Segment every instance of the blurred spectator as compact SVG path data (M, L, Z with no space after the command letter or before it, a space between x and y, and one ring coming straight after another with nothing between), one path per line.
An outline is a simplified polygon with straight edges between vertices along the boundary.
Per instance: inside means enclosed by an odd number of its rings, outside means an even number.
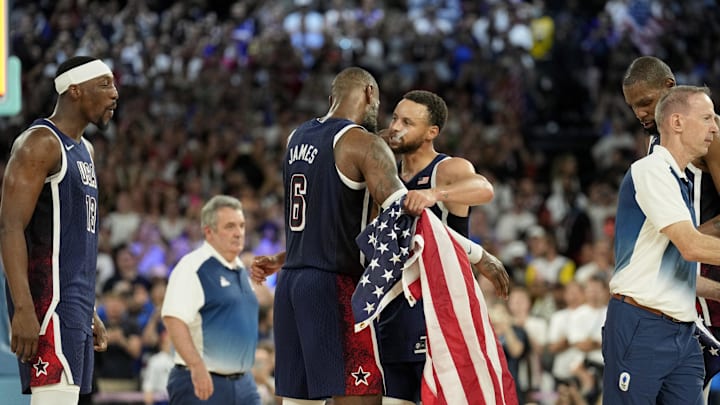
M584 359L574 367L573 374L579 379L581 392L589 403L594 403L599 399L602 384L603 358L601 350L602 334L602 327L605 322L605 317L610 296L607 277L603 275L596 275L587 280L584 289L586 303L581 306L570 320L574 324L568 337L569 344L584 353Z
M115 210L110 213L103 225L110 229L110 243L112 248L116 248L130 241L133 236L140 225L141 219L141 215L137 212L133 206L131 197L129 192L122 191L117 196Z
M115 274L105 282L105 284L102 289L103 292L111 291L115 289L116 284L121 283L127 284L126 288L136 283L140 283L144 285L146 289L150 289L150 284L149 280L139 273L137 266L137 259L128 245L118 247L114 252L115 266Z
M548 324L546 320L540 317L532 315L530 312L532 302L530 295L527 289L521 286L514 286L510 292L507 305L514 323L524 329L528 337L529 349L526 356L520 361L519 368L519 372L516 379L516 385L526 396L531 391L539 391L541 387L542 372L541 365L541 357L546 344Z
M139 374L137 366L140 358L142 348L141 333L136 323L131 320L129 316L127 303L131 295L131 291L112 291L103 295L102 304L104 311L104 322L106 326L108 339L108 347L106 352L99 352L96 356L96 369L99 391L104 392L133 391L139 389Z
M614 188L608 181L602 180L598 180L591 183L589 187L588 196L587 214L590 220L592 228L593 240L597 240L603 238L612 237L612 234L607 235L604 228L607 221L615 216L617 196Z
M262 405L274 405L280 403L280 398L276 396L275 392L274 369L274 352L272 344L268 342L259 342L255 355L255 360L252 371L259 392Z
M575 338L581 334L588 334L585 323L580 322L583 314L580 310L585 301L584 291L581 285L571 280L564 288L564 299L566 307L552 315L549 325L547 349L554 354L551 372L557 383L562 382L569 382L574 376L573 371L584 359L584 353L572 344L579 340Z
M529 230L528 235L531 247L531 251L534 256L528 264L525 276L525 280L527 285L533 284L537 281L543 281L552 284L558 284L565 285L573 278L576 266L574 262L569 258L559 254L553 234L546 231L540 227L534 227Z
M168 404L167 384L170 371L174 365L171 342L167 331L163 331L159 336L159 351L149 357L142 379L142 390L144 394L144 403L147 405L164 405Z
M497 238L500 243L507 243L518 239L530 228L538 223L538 217L536 212L533 212L534 186L531 179L521 179L518 190L513 197L512 207L507 211L503 212L497 222L495 231Z
M575 274L575 280L584 285L593 277L600 277L609 280L614 270L614 255L610 240L607 238L596 239L592 246L591 261L579 267Z
M164 241L168 242L172 241L181 236L187 225L187 221L180 208L180 205L176 195L170 195L165 198L161 217L158 224L160 233ZM172 266L175 263L168 263Z
M505 354L508 366L508 369L516 382L516 387L518 398L520 403L524 403L525 393L517 382L519 379L519 369L521 362L526 361L531 349L527 332L523 327L514 322L505 302L497 300L488 310L492 325Z
M137 265L138 273L146 278L151 278L153 271L158 271L158 266L166 267L166 252L167 248L158 226L155 222L145 219L141 223L130 243L130 249L133 255L138 261ZM162 274L163 277L168 274Z
M161 318L161 309L164 298L167 285L167 279L163 278L154 278L150 291L150 306L152 309L142 329L142 338L143 348L148 351L153 352L157 351L159 348L161 334L166 330Z

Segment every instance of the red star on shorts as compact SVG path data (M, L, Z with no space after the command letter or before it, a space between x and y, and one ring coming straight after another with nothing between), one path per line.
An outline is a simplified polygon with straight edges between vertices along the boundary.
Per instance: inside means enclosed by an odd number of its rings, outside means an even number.
M351 373L351 374L355 379L355 386L357 386L361 384L363 384L367 386L369 385L367 380L368 378L371 374L370 372L365 372L362 367L361 365L356 372Z
M49 364L49 362L43 362L41 357L38 357L38 362L32 366L35 368L36 376L37 377L38 377L42 374L46 375L47 377L47 369L46 369Z

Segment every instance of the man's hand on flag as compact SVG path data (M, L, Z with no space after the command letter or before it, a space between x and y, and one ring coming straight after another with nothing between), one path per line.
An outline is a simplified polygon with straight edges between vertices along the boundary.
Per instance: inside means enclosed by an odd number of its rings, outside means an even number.
M502 262L490 253L485 250L483 257L476 265L476 267L481 274L493 283L497 295L503 299L507 299L509 292L509 276Z

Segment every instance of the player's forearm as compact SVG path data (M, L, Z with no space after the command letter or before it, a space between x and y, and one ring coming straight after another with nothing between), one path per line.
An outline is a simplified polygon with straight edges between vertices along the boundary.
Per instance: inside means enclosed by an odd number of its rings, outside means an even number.
M6 226L0 225L0 246L2 246L2 255L8 286L13 304L16 310L20 310L33 307L33 301L29 286L27 267L28 268L27 246L25 241L24 230L15 230Z
M718 301L720 301L720 282L715 281L702 276L697 277L696 292L697 296Z
M435 187L433 191L437 200L444 203L460 204L470 206L474 206L484 204L490 202L494 196L494 191L493 187L488 181L481 178L470 178L461 180L449 185Z
M286 255L286 251L282 251L274 255L275 257L275 261L281 266L285 263Z

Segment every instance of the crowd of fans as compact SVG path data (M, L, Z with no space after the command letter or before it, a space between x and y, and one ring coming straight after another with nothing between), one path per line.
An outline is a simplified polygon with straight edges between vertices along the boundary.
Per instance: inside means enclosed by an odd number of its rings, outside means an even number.
M241 198L249 228L245 257L282 251L284 230L281 171L284 141L295 125L326 110L330 79L343 67L359 64L378 78L382 97L380 127L386 125L394 105L408 89L428 89L446 98L450 110L448 123L436 142L437 150L468 159L494 183L496 196L491 204L472 211L471 236L503 260L515 283L509 302L494 302L491 290L485 294L500 336L511 332L523 342L522 350L506 346L525 400L561 404L593 403L598 397L597 377L603 366L598 354L600 318L608 299L607 280L613 269L612 240L616 188L630 162L646 153L645 136L623 100L620 88L625 67L636 57L648 53L667 61L681 84L705 84L717 93L720 86L720 10L712 0L591 0L587 1L527 0L290 0L278 1L58 0L15 0L9 12L9 51L22 61L23 105L21 115L0 118L0 169L4 166L12 141L34 118L50 115L55 96L52 81L57 66L70 55L85 54L101 58L113 68L121 98L110 130L87 134L95 146L96 171L100 186L102 231L97 290L99 309L109 328L109 350L97 357L98 392L130 389L163 392L157 374L170 363L168 342L158 313L168 275L177 260L203 240L198 215L204 201L220 192ZM267 403L272 403L272 287L258 288L261 300L261 341L256 362L256 377Z

